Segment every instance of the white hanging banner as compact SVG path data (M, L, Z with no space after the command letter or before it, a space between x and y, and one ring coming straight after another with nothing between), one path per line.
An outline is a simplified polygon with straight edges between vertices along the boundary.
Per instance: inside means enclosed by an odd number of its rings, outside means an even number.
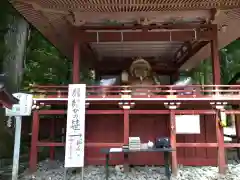
M66 168L77 167L83 167L84 165L84 158L85 136L85 113L86 91L86 85L84 84L71 84L69 85L68 94L68 99L67 120L66 140L65 151L65 166Z
M200 134L200 115L177 115L175 116L176 124L176 134Z

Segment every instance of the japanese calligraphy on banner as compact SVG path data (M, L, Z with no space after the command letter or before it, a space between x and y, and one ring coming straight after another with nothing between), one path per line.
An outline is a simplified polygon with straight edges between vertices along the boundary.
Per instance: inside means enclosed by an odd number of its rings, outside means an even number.
M84 165L84 157L85 135L85 113L86 85L84 84L71 84L69 85L68 94L68 99L67 120L66 142L65 149L65 166L66 168L75 167L83 167Z

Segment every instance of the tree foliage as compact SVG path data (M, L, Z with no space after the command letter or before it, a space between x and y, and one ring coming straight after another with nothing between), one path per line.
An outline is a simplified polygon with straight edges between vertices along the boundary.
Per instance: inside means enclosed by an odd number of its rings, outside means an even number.
M67 84L71 82L69 82L70 76L71 63L69 60L59 53L59 51L53 46L36 30L32 28L31 35L30 39L28 44L27 53L25 64L24 75L23 87L27 87L31 84Z
M5 44L4 39L6 32L7 34L8 28L8 15L13 13L13 12L9 4L6 0L2 0L4 1L1 1L0 10L0 59L1 65L0 67L2 71L2 64L5 52Z
M240 72L240 40L235 40L230 44L219 51L220 62L221 82L223 84L228 84L229 82L233 77L236 73ZM201 63L189 73L194 79L198 84L212 84L212 62L211 58L207 58L207 59L201 61Z

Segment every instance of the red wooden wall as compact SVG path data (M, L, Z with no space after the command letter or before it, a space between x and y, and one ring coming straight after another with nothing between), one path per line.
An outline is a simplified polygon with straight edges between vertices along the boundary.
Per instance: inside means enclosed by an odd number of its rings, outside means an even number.
M123 142L123 115L87 115L86 120L86 142L119 143ZM148 142L148 140L154 141L156 137L169 136L169 115L130 115L130 136L139 136L142 142ZM177 148L178 164L187 165L217 165L217 148ZM216 142L216 138L215 121L211 115L201 115L201 134L197 135L177 135L177 142ZM130 163L136 165L158 165L163 164L163 157L162 153L134 153L129 156ZM104 163L104 158L99 148L86 148L86 164L100 164ZM40 119L40 135L46 135L50 134L50 124L49 120ZM61 128L66 126L66 119L59 119L55 126L57 135L61 133ZM112 163L117 164L121 164L123 161L123 156L121 155L113 155Z
M196 166L201 165L217 165L217 148L178 148L177 150L178 162L179 164ZM202 115L201 118L200 122L201 128L201 134L189 135L177 135L177 142L196 143L205 143L203 142L213 143L217 142L216 135L215 120L213 115Z

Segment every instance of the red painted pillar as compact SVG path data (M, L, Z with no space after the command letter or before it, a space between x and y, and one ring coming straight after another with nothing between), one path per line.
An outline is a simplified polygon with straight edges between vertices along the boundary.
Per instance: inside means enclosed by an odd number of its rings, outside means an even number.
M226 159L225 154L224 139L223 126L222 128L219 122L219 113L217 109L216 116L216 130L218 145L218 159L219 173L221 174L225 174L226 172Z
M221 83L220 61L219 57L218 42L218 30L217 25L213 25L213 40L211 41L211 45L212 63L213 83L215 85L220 85ZM221 174L225 174L226 172L226 160L225 155L224 138L223 127L220 126L219 121L219 115L217 110L216 117L216 133L218 144L218 159L219 173Z
M129 141L129 109L123 109L124 113L124 145L127 145Z
M236 114L235 117L235 123L236 133L237 139L237 143L240 143L240 115ZM237 152L238 158L240 158L240 149L238 149Z
M176 127L175 114L175 110L170 110L170 128L171 134L170 132L170 137L171 147L175 150L172 153L172 159L171 157L172 163L172 172L174 176L177 176L177 155L176 140Z
M80 81L80 48L79 37L77 33L76 34L74 40L73 56L72 74L73 78L72 76L72 83L74 84L78 84Z
M38 154L37 147L39 131L39 115L37 111L34 111L33 114L32 131L31 147L30 154L30 163L29 161L30 171L32 172L36 171L37 165L37 158Z
M54 140L55 130L55 119L52 119L51 122L50 137L52 141ZM54 146L51 146L50 149L50 159L53 160L54 160L55 149Z
M221 84L221 80L220 65L219 55L218 44L218 37L217 33L218 33L217 25L213 25L213 40L211 42L211 46L212 62L212 66L213 80L213 84L215 85L219 85Z

